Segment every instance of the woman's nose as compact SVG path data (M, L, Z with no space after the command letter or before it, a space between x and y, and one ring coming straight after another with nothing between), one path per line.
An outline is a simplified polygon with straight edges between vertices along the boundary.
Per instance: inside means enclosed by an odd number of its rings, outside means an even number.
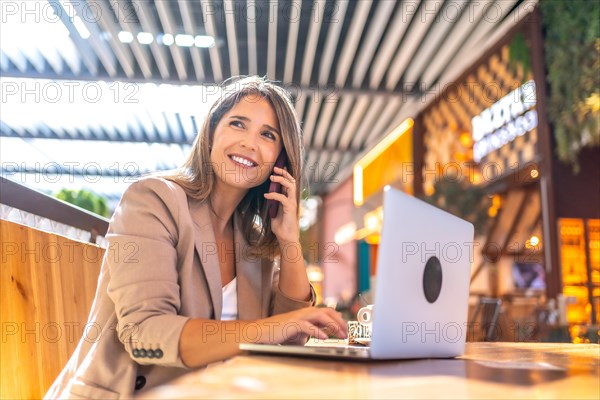
M252 150L256 150L256 137L257 135L250 133L243 137L240 143L241 146Z

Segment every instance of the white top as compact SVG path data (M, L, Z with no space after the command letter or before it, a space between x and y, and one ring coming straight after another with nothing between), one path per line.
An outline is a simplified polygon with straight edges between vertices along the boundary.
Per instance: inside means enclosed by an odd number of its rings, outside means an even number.
M222 302L222 311L221 320L235 320L238 318L237 297L237 277L233 277L235 278L227 284L222 288L223 301Z

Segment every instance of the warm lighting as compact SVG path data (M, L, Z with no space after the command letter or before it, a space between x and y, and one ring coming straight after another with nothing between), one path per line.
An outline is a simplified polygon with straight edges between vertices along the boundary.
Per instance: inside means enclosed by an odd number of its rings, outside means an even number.
M426 183L424 187L424 191L427 196L431 196L435 193L435 189L433 184L429 183Z
M375 234L371 234L366 236L365 238L365 242L368 244L373 245L379 244L380 240L380 235L376 233Z
M500 208L501 204L501 196L499 195L494 195L492 198L492 206L496 208Z
M322 271L321 267L318 266L313 264L311 264L307 266L306 271L309 281L314 282L319 282L323 281L324 275Z
M472 146L473 145L472 136L467 132L462 132L460 136L460 141L462 145L462 146L467 148Z
M378 226L379 226L378 219L376 215L372 215L367 214L366 216L365 214L365 227L370 230L377 230Z
M363 167L359 165L355 165L354 168L353 178L354 184L354 203L356 207L360 206L364 203L363 192L362 190L363 186Z
M345 224L338 228L334 235L334 240L337 245L342 245L354 240L357 228L355 222L350 222Z
M530 172L531 179L532 178L534 179L538 178L539 174L539 171L536 169L532 169Z
M526 241L525 246L525 247L529 249L536 248L540 243L540 238L537 236L534 235Z
M379 157L402 136L406 133L411 132L414 122L412 118L408 118L378 143L356 163L353 170L354 174L353 178L354 184L354 203L357 207L362 205L364 202L364 172L365 168Z
M477 171L473 171L473 173L469 176L471 184L478 185L482 180L482 175Z

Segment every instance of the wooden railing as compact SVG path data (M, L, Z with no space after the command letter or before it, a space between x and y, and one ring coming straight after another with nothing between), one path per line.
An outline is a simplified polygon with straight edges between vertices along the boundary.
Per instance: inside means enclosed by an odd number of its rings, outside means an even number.
M2 333L0 343L1 371L1 398L41 398L66 364L83 333L95 292L104 250L97 245L75 241L61 236L0 219L1 251L0 300Z
M98 235L104 236L108 229L109 220L98 215L35 190L0 176L0 203L39 216L86 231L91 232L92 241Z
M0 219L0 255L1 259L0 280L0 317L1 327L0 350L0 399L20 399L41 398L66 364L83 334L96 289L101 265L105 250L94 244L73 240L57 234ZM109 220L4 178L0 178L0 203L7 206L90 232L92 242L97 235L106 235Z

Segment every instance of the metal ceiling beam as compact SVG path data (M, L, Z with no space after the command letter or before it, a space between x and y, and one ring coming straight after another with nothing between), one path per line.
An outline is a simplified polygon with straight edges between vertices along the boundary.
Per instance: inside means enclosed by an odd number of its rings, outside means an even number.
M381 111L386 103L382 98L376 98L371 102L367 111L360 125L353 136L350 142L349 147L355 149L360 149L365 139L369 134L373 134L377 133L373 128L377 121L381 116Z
M277 0L273 0L268 4L270 5L269 10L270 14L269 18L268 35L267 65L267 77L272 80L276 79L276 63L277 41L278 10L278 5Z
M141 26L144 31L152 33L156 38L160 32L157 27L154 17L141 0L132 0L133 4L136 8L137 13ZM162 79L170 79L169 65L168 65L166 52L166 48L155 40L149 45Z
M482 54L489 46L483 45L482 42L485 37L489 36L489 32L497 25L497 20L504 17L512 8L512 6L519 0L497 0L492 7L486 8L484 12L484 17L474 30L470 33L467 40L460 49L442 71L442 76L438 77L440 83L445 82L449 82L461 73ZM531 5L531 3L526 1L512 14L516 17L510 19L510 23L514 25L523 17L527 14L521 7L524 5ZM492 10L500 10L501 15L497 17L487 16L487 11Z
M459 15L453 16L452 12L460 12L464 7L466 0L454 0L450 3L446 3L445 7L441 11L441 16L433 26L421 43L419 51L415 55L406 69L405 76L405 82L409 83L416 82L418 78L425 69L430 61L432 56L441 45L448 33L451 29ZM469 14L470 10L464 8L464 13Z
M254 75L258 74L257 48L256 31L256 26L255 22L257 18L256 11L256 4L255 0L247 0L247 25L248 47L248 71L249 75Z
M327 135L326 140L326 147L330 147L334 148L337 147L337 142L340 134L342 130L342 126L346 123L347 119L348 113L352 107L354 101L354 97L350 96L345 96L340 98L333 121Z
M312 71L314 63L315 55L322 24L326 2L323 0L314 0L312 11L310 14L312 18L309 28L305 47L304 56L302 61L301 82L302 85L309 85L311 80Z
M89 18L81 18L81 20L90 34L90 37L85 40L80 38L78 31L75 36L72 31L73 27L70 23L67 27L71 33L71 38L77 37L77 40L74 39L77 48L86 48L89 43L110 77L114 77L117 75L116 58L106 42L102 41L100 37L101 32L97 24L87 20ZM78 15L85 15L86 10L85 9L86 5L79 1L69 1ZM87 54L87 49L82 54L84 60L89 57ZM66 11L60 14L67 15Z
M185 33L194 36L199 33L195 24L193 11L190 6L189 0L178 0L179 7ZM206 77L203 65L203 58L200 49L194 46L190 49L196 77L198 81L204 81Z
M135 67L133 63L133 56L129 48L124 45L118 38L118 29L115 23L112 19L112 14L109 9L103 1L98 1L95 3L101 9L101 16L98 21L99 25L107 32L110 34L109 44L117 58L127 77L132 78L135 74ZM90 38L94 35L92 34Z
M288 33L288 37L284 69L284 75L283 80L286 82L294 82L294 76L293 78L294 71L298 34L301 17L301 9L302 5L300 1L295 1L290 4L289 10L298 10L298 15L290 16Z
M356 7L349 30L345 38L343 48L338 63L335 80L336 86L341 87L345 86L348 74L364 29L372 2L371 0L363 0L356 3Z
M311 142L312 135L316 124L317 117L319 113L321 102L313 97L310 102L308 112L305 121L303 132L303 141L305 146L309 146Z
M40 53L36 48L22 48L21 52L38 73L44 72L46 70L45 67L44 59Z
M393 12L396 2L390 1L377 2L375 14L369 24L368 30L365 35L365 39L358 52L354 67L354 75L352 81L352 86L357 87L361 87L367 71L373 60L373 56L389 20Z
M337 106L338 101L325 101L323 107L323 108L319 117L318 125L312 140L312 146L319 147L323 145L327 133Z
M312 19L309 26L302 65L301 76L301 85L310 85L312 71L317 44L324 14L325 2L321 0L313 1L313 6L310 15ZM322 100L320 96L313 96L312 99L306 121L303 140L305 145L310 145L321 106Z
M382 137L389 132L388 127L395 115L397 115L401 106L404 104L400 99L396 98L392 98L385 102L385 105L379 116L373 125L372 130L373 134L366 137L364 139L360 146L361 149L368 147L370 143L376 142L376 139Z
M163 1L155 1L155 3L159 18L165 33L169 33L175 36L179 33L177 25L173 18L173 15L170 8L172 4L171 2ZM176 45L170 45L169 49L173 58L176 70L180 80L186 81L188 76L185 59L182 49Z
M230 70L232 76L238 76L240 73L239 61L238 52L237 37L235 28L234 11L235 13L234 4L232 0L223 0L224 11L225 15L225 19L227 42L229 52L229 56Z
M441 0L425 0L420 6L417 12L413 16L413 21L418 22L411 24L411 29L407 31L405 37L402 42L402 46L398 50L391 64L387 74L386 87L389 90L393 90L397 85L403 73L413 57L429 27L435 21L437 13L432 11L441 9Z
M213 15L215 14L214 4L207 0L201 0L200 3L202 8L203 22L204 22L207 35L211 36L217 40L218 36ZM222 82L224 78L223 74L222 65L219 53L219 49L216 44L209 49L209 52L213 75L215 82Z
M328 83L332 64L339 39L349 1L345 0L338 0L335 4L335 10L337 10L335 17L338 20L334 23L330 23L324 48L321 60L320 61L319 75L318 79L319 85L323 86Z
M16 66L20 73L28 76L27 71L27 61L24 55L19 50L15 48L8 49L4 48L6 49L2 49L2 53Z
M294 106L297 114L297 116L301 124L302 124L305 105L307 100L308 94L304 93L301 91L300 93L300 97L296 99Z
M142 46L135 38L130 44L135 57L142 73L146 79L152 78L152 67L147 53L147 49L142 47ZM110 3L114 11L115 15L119 16L127 12L127 8L135 9L135 6L131 3L122 2L120 3L115 1ZM128 18L122 17L124 18L117 18L123 31L127 31L135 35L137 30L137 27L129 23ZM119 9L123 6L124 10Z
M458 52L460 48L464 45L468 37L468 33L477 25L483 16L483 13L494 0L483 0L479 2L473 2L469 4L469 8L463 13L450 35L444 40L435 56L431 58L430 62L425 68L421 77L424 87L431 87L434 81L447 66L452 56Z
M418 8L420 0L413 2L403 2L396 11L393 21L390 25L390 29L382 41L381 47L374 58L371 68L370 83L370 87L375 88L379 87L387 69L389 68L391 60L403 36L411 21L407 16L413 14Z
M352 138L356 132L359 125L363 119L363 116L369 106L369 103L373 100L366 96L359 96L353 107L350 117L347 121L343 128L341 136L338 142L338 147L343 150L348 149Z

